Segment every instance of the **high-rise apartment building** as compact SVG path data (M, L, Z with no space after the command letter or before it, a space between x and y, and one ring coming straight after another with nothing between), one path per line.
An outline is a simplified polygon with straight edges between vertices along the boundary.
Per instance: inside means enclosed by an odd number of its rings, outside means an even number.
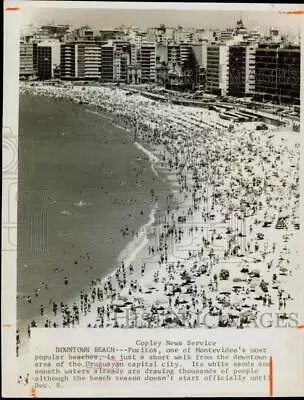
M192 51L192 48L190 44L172 44L168 45L168 64L171 68L175 68L176 66L181 67L185 63L189 56Z
M279 102L290 102L300 104L300 61L301 57L300 46L286 46L278 49L278 57L277 80L277 94Z
M140 65L141 71L141 82L146 83L151 83L156 81L156 47L155 43L142 43L138 54L138 61Z
M256 51L256 58L255 77L256 81L255 88L255 92L257 97L267 100L274 100L280 102L290 102L298 104L300 103L300 46L281 46L278 44L265 44L258 47Z
M191 48L194 55L196 61L199 66L205 69L207 68L207 43L198 43L200 44L195 44L191 45Z
M163 44L157 44L156 47L156 56L157 62L161 64L163 63L168 64L168 46Z
M101 46L101 80L104 82L121 82L128 83L129 77L129 73L128 69L132 58L132 46L124 41L119 41L115 42L111 41L105 45Z
M243 45L234 45L229 47L229 70L228 93L229 95L239 97L243 97L254 94L255 86L255 47L251 46Z
M61 62L60 75L62 79L71 80L99 80L101 76L101 46L91 41L89 42L84 42L61 44Z
M207 47L207 63L206 86L206 91L210 93L221 95L227 95L228 83L229 59L228 60L229 49L227 45L211 45Z
M37 61L38 73L38 79L43 80L47 80L52 78L52 50L51 46L38 46L38 57Z
M114 44L110 42L108 44L101 46L101 80L104 82L113 82L114 80L114 64L115 52L115 48Z
M78 79L95 80L100 79L101 75L101 48L99 45L92 43L78 43L76 45L75 70L75 74Z
M67 43L61 45L61 54L60 75L61 79L68 80L74 80L76 77L76 67L75 63L76 55L76 44L74 43Z
M54 78L56 69L58 69L60 65L60 42L56 40L52 41L43 41L38 44L37 59L37 71L38 79L42 80L46 80Z
M277 91L276 84L277 64L278 50L278 45L261 45L256 49L255 68L255 94L270 99L276 97Z
M130 63L130 54L127 52L122 52L119 58L120 60L120 81L126 83L128 83L128 74Z
M37 44L32 42L21 42L20 44L19 57L19 75L20 79L27 79L36 75L37 71Z

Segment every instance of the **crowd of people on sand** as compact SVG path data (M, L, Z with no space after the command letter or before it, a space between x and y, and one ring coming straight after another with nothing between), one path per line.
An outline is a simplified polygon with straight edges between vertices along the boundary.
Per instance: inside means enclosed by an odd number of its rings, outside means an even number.
M235 125L232 129L219 123L217 112L201 109L194 109L156 102L118 88L100 87L52 87L40 85L31 86L25 85L21 87L22 92L52 96L56 99L67 99L83 104L93 105L113 114L113 122L133 132L135 138L157 156L159 170L170 176L178 202L170 203L173 194L169 194L167 209L159 210L161 217L150 236L146 257L127 264L122 261L113 274L103 280L93 276L88 290L83 290L72 305L50 299L50 304L37 306L43 324L33 319L28 326L28 338L35 327L70 327L85 326L93 328L172 327L234 327L238 328L258 326L262 312L276 312L280 321L290 322L290 306L295 299L290 283L297 272L297 264L289 255L294 253L299 224L299 136L293 132L277 132L272 128L257 131L255 123ZM17 332L17 350L22 340ZM52 312L46 315L46 308ZM268 326L277 322L269 321ZM68 286L66 276L64 282Z

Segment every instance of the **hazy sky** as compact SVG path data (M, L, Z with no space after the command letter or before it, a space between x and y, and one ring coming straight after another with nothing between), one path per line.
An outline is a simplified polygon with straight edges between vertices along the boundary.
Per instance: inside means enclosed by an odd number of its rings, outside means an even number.
M37 26L48 23L61 24L69 24L76 27L79 27L87 24L94 29L99 29L112 27L116 27L123 24L127 26L136 26L140 28L144 28L154 26L158 26L163 23L169 26L176 26L179 24L185 27L214 28L218 28L222 29L235 26L237 20L241 16L246 27L250 29L256 27L260 27L263 32L268 32L270 27L276 27L283 33L300 34L300 19L304 16L280 14L274 8L274 12L264 11L243 11L245 12L233 11L171 10L139 10L81 9L49 9L34 8L22 10L22 25L31 23Z

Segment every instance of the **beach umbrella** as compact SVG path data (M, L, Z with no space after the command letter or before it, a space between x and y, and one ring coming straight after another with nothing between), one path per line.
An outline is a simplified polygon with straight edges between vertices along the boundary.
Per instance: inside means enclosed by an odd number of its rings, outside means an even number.
M124 296L118 295L118 300L124 301L124 302L128 301L128 297Z
M164 322L168 324L168 323L172 323L177 321L177 317L176 316L172 316L170 315L164 318Z
M114 312L117 313L123 313L124 311L120 309L122 308L117 307L115 309L114 307Z
M121 307L124 307L126 305L125 301L119 300L118 300L114 302L113 305L114 306L119 307L117 308Z

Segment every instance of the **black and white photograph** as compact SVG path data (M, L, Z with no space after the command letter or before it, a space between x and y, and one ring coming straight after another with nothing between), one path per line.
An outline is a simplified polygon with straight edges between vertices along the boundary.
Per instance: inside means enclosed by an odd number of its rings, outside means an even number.
M29 383L30 373L26 366L31 336L36 328L89 329L99 329L101 337L106 328L129 329L164 329L223 330L223 334L233 328L244 332L254 328L294 328L301 323L297 313L300 307L299 286L303 275L300 265L300 115L301 15L268 11L229 10L129 9L55 8L21 8L18 66L19 93L17 210L16 334L17 379L19 386ZM3 143L3 151L10 151Z

